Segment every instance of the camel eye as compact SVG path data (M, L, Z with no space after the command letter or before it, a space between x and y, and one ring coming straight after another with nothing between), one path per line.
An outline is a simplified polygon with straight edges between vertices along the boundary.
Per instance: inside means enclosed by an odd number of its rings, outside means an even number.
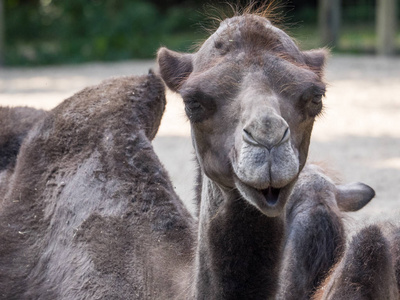
M322 99L325 95L325 90L322 88L314 85L304 91L301 97L304 102L310 102L313 104L318 105L322 103Z
M302 109L307 115L311 117L315 117L320 114L323 108L322 100L323 96L324 98L325 90L316 86L311 86L310 88L306 89L303 93L301 97L301 104Z
M323 96L324 98L325 96L325 86L319 85L321 86L316 86L314 87L313 96L312 102L315 104L321 104Z
M323 108L323 102L322 100L325 95L325 86L321 84L317 84L315 83L308 86L303 92L302 91L300 104L302 108L301 108L307 115L311 117L315 117L320 114Z
M213 98L199 91L191 91L188 93L183 92L181 95L184 100L185 107L185 111L189 119L193 123L200 122L206 119L212 115L215 110L215 102Z
M316 95L312 98L311 102L314 104L318 105L322 103L322 99L323 95Z
M190 112L193 111L194 111L198 110L202 108L202 106L199 102L193 101L189 101L191 102L185 102L185 109Z
M198 102L196 101L187 101L189 102L185 102L185 110L189 118L192 119L192 115L193 116L196 114L201 113L204 109L202 105Z
M189 98L188 100L184 100L185 108L186 115L187 115L190 121L194 123L202 121L205 117L205 115L206 115L204 106L198 101L194 99Z
M314 95L311 99L310 103L308 106L308 110L309 116L314 117L315 117L321 113L323 108L322 101L323 95L321 94L317 95Z

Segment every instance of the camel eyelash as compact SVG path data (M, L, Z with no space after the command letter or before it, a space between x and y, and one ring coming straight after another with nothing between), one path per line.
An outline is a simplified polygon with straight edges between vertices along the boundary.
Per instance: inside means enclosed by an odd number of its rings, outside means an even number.
M205 109L204 107L197 97L196 97L192 96L183 96L183 97L185 108L184 107L187 116L192 123L195 123L200 122L205 119L206 114L205 113Z
M325 96L322 94L315 94L313 98L312 96L311 102L314 104L319 105L321 102L322 104L322 98Z
M304 101L309 102L309 101L315 104L319 104L322 102L322 98L325 97L325 89L324 87L313 84L312 86L307 88L301 95L301 99Z
M194 92L187 93L187 94L183 93L182 97L184 100L185 106L189 106L192 108L201 107L205 109L205 110L212 111L216 106L215 99L211 96L201 91L196 91Z

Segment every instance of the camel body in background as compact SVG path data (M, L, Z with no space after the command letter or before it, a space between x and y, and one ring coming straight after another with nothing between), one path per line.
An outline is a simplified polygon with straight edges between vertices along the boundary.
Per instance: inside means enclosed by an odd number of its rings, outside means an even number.
M0 215L0 299L172 299L178 294L177 290L182 283L181 273L172 271L180 267L183 273L192 253L194 222L174 191L167 174L153 151L150 141L157 131L165 105L164 86L160 78L151 74L141 77L128 77L105 81L101 85L84 89L49 112L35 124L23 141L15 166L10 175Z
M391 232L388 237L378 225L374 224L363 228L353 236L342 258L332 269L327 277L313 296L312 300L333 299L342 299L346 300L355 299L382 299L395 300L399 299L399 292L400 280L398 267L400 262L399 251L400 243L398 237L399 229L392 228ZM385 227L391 227L391 224L385 224Z

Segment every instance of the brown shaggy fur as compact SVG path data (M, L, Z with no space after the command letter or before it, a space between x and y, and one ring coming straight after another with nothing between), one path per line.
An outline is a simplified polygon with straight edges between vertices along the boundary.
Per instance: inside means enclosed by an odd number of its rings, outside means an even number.
M160 79L152 74L146 76L121 78L105 81L101 85L84 89L52 110L29 134L22 145L0 216L0 299L169 299L176 294L182 281L178 272L171 272L190 260L193 226L192 219L175 194L166 172L155 155L150 142L157 131L165 104L164 87Z
M399 294L396 281L395 270L392 257L390 251L390 245L378 225L371 225L364 228L353 237L343 258L333 269L331 273L314 296L313 300L322 299L332 300L339 299L347 300L360 299L382 299L395 300L399 299Z

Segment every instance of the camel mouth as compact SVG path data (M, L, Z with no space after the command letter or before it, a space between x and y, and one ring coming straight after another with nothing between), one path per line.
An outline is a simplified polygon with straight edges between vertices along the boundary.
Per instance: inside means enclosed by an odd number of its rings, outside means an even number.
M235 181L235 185L237 189L244 199L253 205L264 214L270 217L276 217L282 214L285 205L287 200L287 192L284 192L289 185L279 188L275 188L271 186L267 188L263 189L258 189L247 184L236 178Z
M257 190L262 193L265 198L266 202L270 205L276 205L278 201L281 189L279 188L274 188L270 186L271 187L265 188L267 189Z

